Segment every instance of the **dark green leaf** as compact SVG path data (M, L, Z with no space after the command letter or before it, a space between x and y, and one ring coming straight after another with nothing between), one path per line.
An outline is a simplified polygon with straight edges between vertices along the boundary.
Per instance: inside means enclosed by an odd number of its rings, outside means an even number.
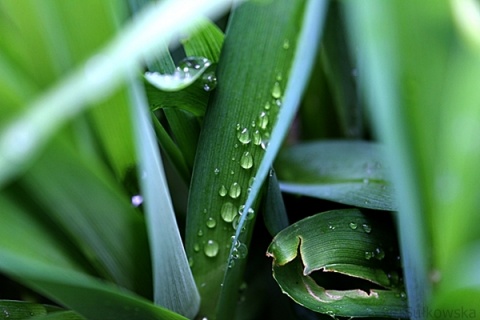
M392 187L388 180L388 166L384 159L384 152L382 146L376 143L361 141L324 141L303 143L286 148L280 152L275 164L282 191L324 199L361 207L384 210L396 210L396 205L393 200Z

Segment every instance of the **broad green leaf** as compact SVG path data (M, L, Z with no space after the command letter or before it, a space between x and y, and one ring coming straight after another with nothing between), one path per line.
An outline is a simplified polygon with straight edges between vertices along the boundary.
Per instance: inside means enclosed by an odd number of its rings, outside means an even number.
M228 6L229 1L194 1L185 2L168 1L152 4L136 16L135 20L126 26L124 30L102 50L90 58L74 72L70 73L61 82L47 90L32 103L18 118L2 128L0 138L0 180L2 184L26 168L32 157L60 127L88 106L100 101L113 92L124 80L127 75L135 70L146 57L154 56L157 49L174 35L193 26L201 16L218 14ZM36 77L51 74L51 72L42 72L35 66L30 69L35 71ZM91 31L92 35L98 31Z
M384 150L380 144L363 141L319 141L300 143L283 149L276 160L275 165L280 182L281 191L315 197L360 207L384 210L395 210L397 206L394 202L390 183L388 179L388 167L384 159Z
M334 316L362 317L369 316L406 318L409 314L402 283L399 280L399 272L398 247L392 221L384 215L363 213L356 209L347 209L324 212L301 220L288 227L275 236L267 251L267 255L273 258L273 268L274 276L283 291L298 303L312 310ZM348 276L342 280L338 274ZM344 288L341 281L345 281Z
M147 297L151 297L151 277L150 258L148 252L148 243L143 218L138 211L134 209L130 202L128 195L124 194L116 183L100 166L82 159L61 140L56 140L57 144L48 148L35 164L20 181L30 196L44 208L47 215L55 224L61 227L68 236L78 247L100 274L118 284Z
M177 224L163 167L158 146L156 142L154 131L149 117L148 106L145 93L139 83L132 79L131 86L132 116L134 120L135 138L139 160L139 172L142 195L145 200L145 207L152 260L154 291L154 302L164 307L182 314L189 318L194 318L198 311L200 299L187 259Z
M283 140L283 133L277 139L271 129L277 120L277 114L286 106L291 109L297 106L306 80L307 69L292 68L293 58L296 52L299 32L304 27L303 20L310 8L302 1L278 1L274 3L250 2L237 6L231 14L217 70L218 85L210 99L198 145L188 207L186 240L187 252L192 263L192 269L202 297L200 316L223 319L231 317L234 311L252 227L258 208L257 196L272 161L267 166L264 175L257 176L264 153L270 139ZM301 47L309 53L302 57L308 62L313 60L318 30L312 31ZM290 95L283 94L290 77L300 82L290 86L296 87ZM244 230L241 239L232 242L232 236ZM251 194L250 202L246 203L250 188L254 180ZM318 13L323 11L315 11L315 18L318 23ZM306 25L311 28L317 28L318 24ZM296 73L297 79L290 74L291 70ZM286 132L289 120L282 130Z

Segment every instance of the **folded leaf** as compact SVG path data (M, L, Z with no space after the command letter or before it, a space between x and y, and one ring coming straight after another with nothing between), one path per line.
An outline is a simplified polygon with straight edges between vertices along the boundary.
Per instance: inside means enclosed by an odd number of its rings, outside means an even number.
M304 219L283 230L274 238L267 251L267 255L273 258L273 273L277 282L284 292L298 303L312 310L332 315L349 316L408 317L407 303L399 275L399 259L394 226L389 216L377 214L367 214L355 209L324 212Z

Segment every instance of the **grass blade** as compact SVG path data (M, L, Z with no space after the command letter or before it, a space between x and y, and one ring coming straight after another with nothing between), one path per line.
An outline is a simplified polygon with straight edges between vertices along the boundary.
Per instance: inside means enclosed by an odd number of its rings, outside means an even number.
M139 83L132 80L131 88L132 102L132 116L134 120L135 138L140 163L139 172L142 193L145 200L147 219L147 224L150 240L154 277L154 299L155 303L182 314L189 318L193 318L197 313L200 303L200 299L186 256L176 221L175 216L163 167L153 128L149 119L148 106L145 94Z
M201 16L218 14L229 5L230 1L224 0L215 1L201 0L191 0L187 2L166 1L150 6L145 10L113 41L104 49L56 86L44 94L29 106L23 115L3 129L0 138L0 181L2 185L25 168L32 155L67 121L83 110L90 104L100 101L113 92L124 80L127 75L138 67L145 57L154 56L158 46L167 41L174 35L192 26Z

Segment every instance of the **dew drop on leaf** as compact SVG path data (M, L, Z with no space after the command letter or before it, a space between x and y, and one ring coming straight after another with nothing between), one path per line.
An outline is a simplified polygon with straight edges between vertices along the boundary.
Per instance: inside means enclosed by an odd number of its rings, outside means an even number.
M252 168L253 164L253 158L250 152L246 151L247 152L244 152L240 160L240 164L242 168L247 169L248 169Z
M272 96L274 99L278 99L280 98L282 93L281 90L279 82L275 82L274 86L272 90Z
M364 231L367 233L371 233L372 229L371 226L365 223L362 225Z
M225 186L223 185L222 185L219 190L219 195L222 197L226 196L226 195L228 192Z
M214 228L215 228L216 224L216 220L212 217L209 217L206 222L207 227L211 229Z
M221 216L224 221L228 223L232 222L237 214L237 211L234 205L230 202L226 202L222 205L221 212Z
M237 137L239 141L243 144L247 144L250 143L251 139L250 134L247 128L243 128L237 132Z
M204 247L204 252L207 257L214 257L218 254L219 248L219 247L218 243L214 240L208 240Z
M229 196L233 199L235 199L239 197L241 193L241 187L238 182L234 182L230 187L229 192Z

